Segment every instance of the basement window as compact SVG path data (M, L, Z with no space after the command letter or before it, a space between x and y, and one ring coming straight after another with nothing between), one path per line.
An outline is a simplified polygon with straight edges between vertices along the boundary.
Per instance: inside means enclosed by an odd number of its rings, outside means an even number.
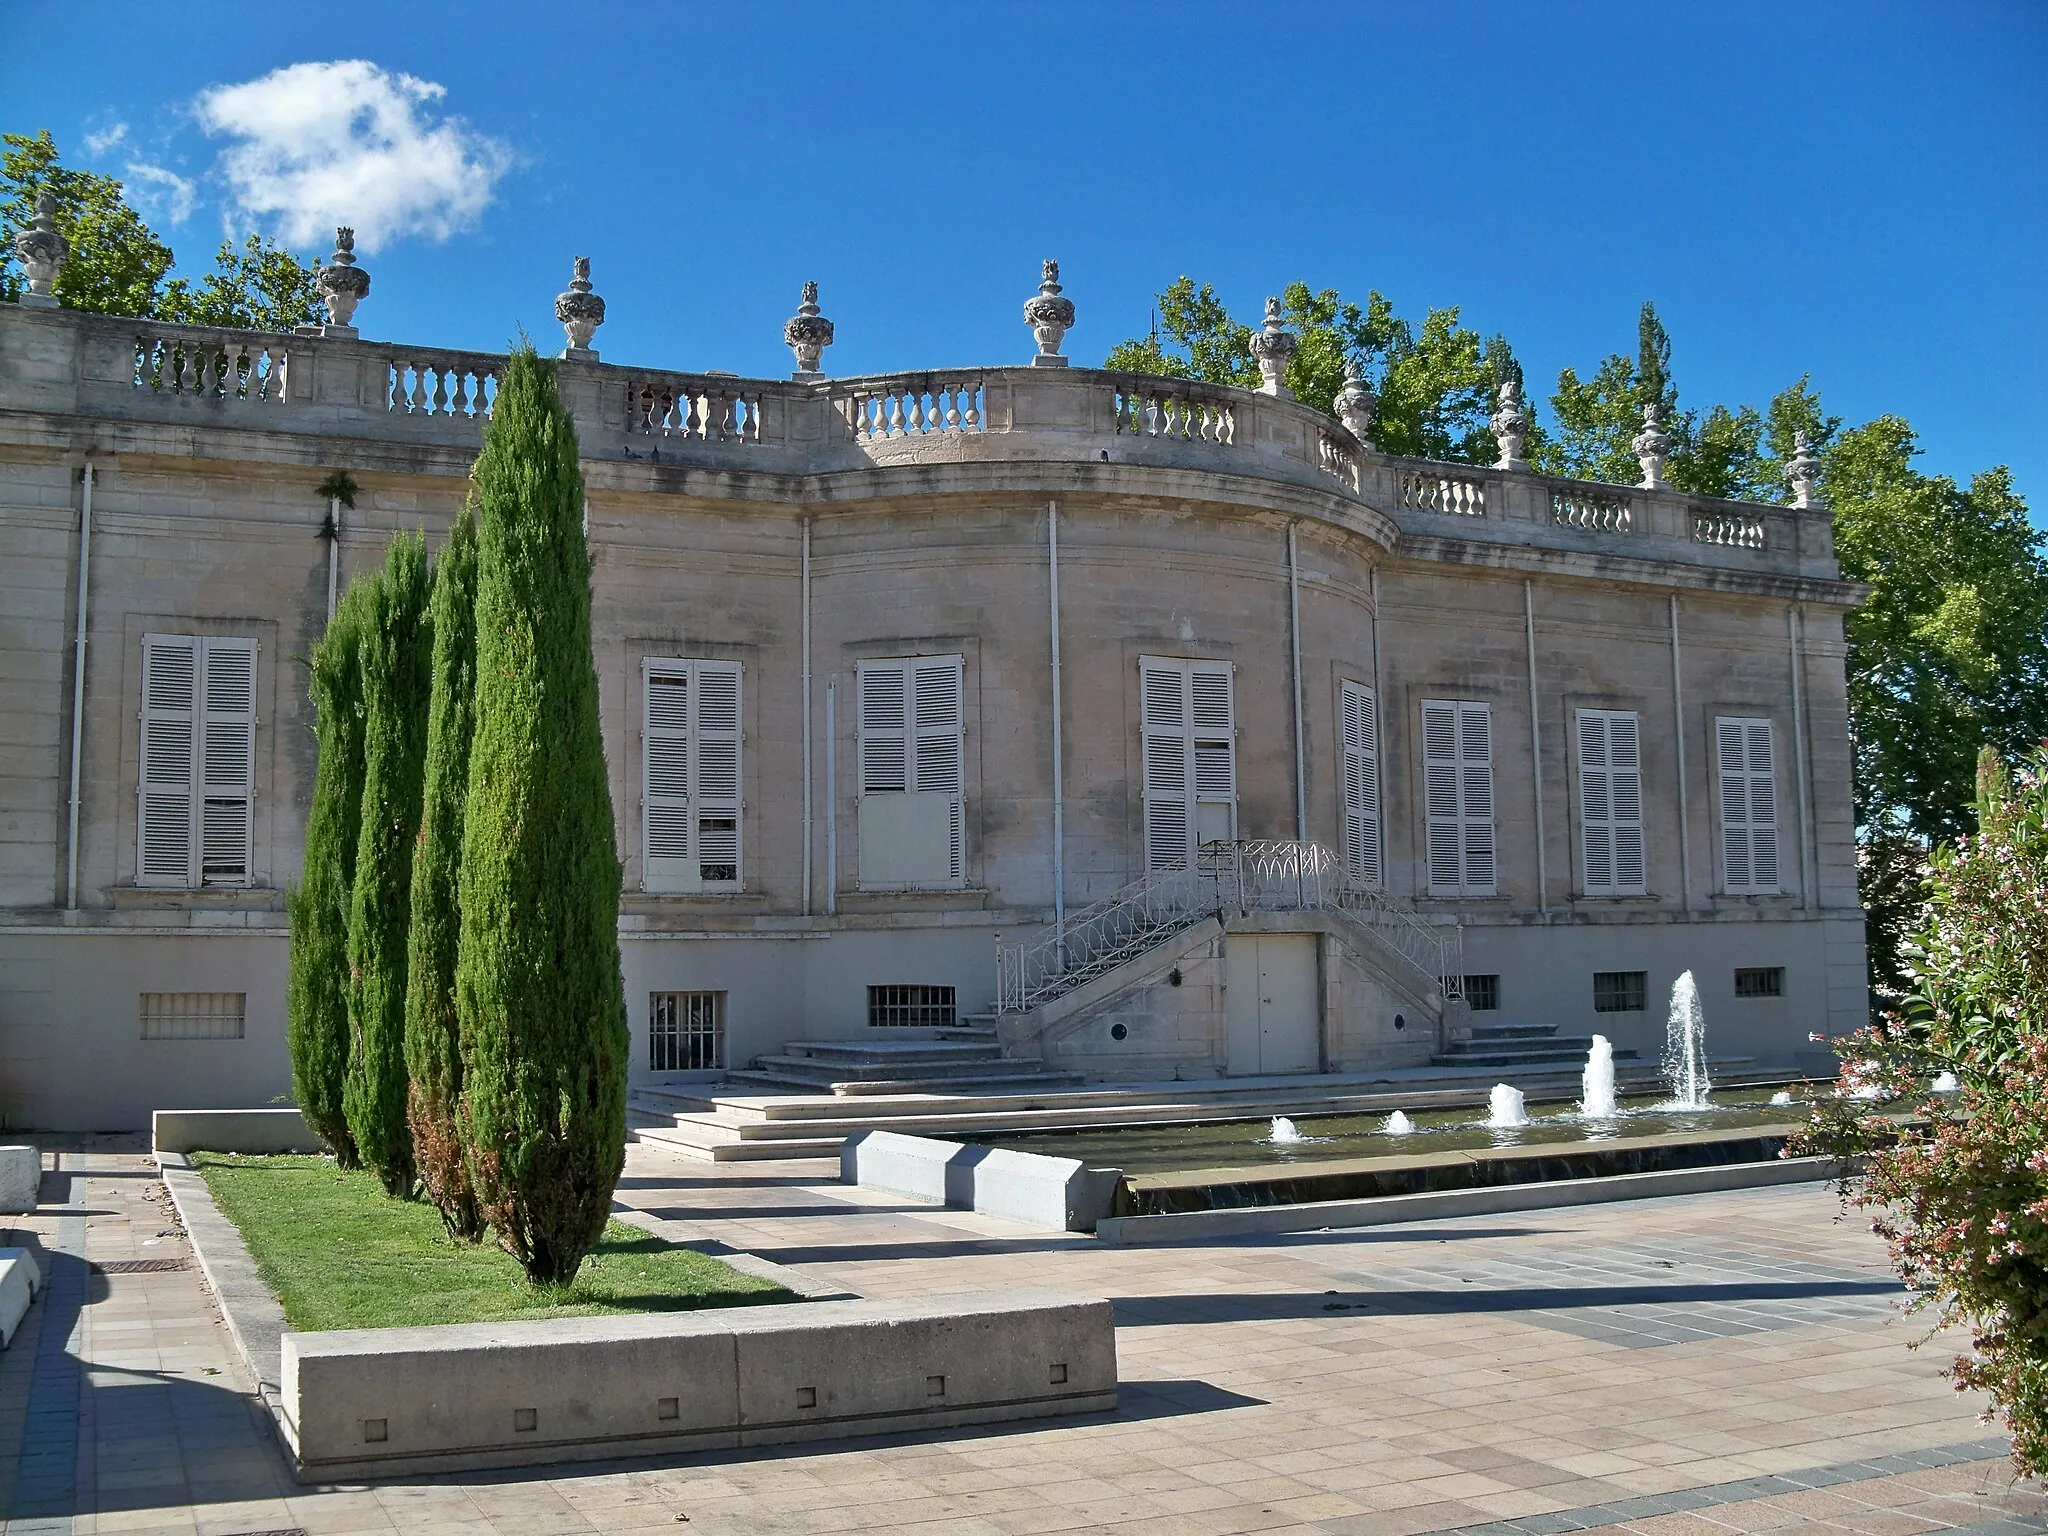
M1462 979L1464 997L1473 1011L1497 1011L1500 1007L1500 976L1496 974L1473 975L1468 973Z
M868 991L868 1023L872 1027L952 1028L957 1022L956 989L952 986L890 984L869 986Z
M1647 973L1642 971L1593 973L1594 1009L1595 1013L1638 1012L1646 1011Z
M1734 971L1734 995L1738 998L1778 998L1784 995L1784 969L1780 967L1739 968Z
M726 993L713 991L695 992L658 992L650 994L650 1069L656 1071L720 1070L724 1065L723 1043Z
M245 1038L246 993L150 993L140 993L140 1037L143 1041L237 1039Z

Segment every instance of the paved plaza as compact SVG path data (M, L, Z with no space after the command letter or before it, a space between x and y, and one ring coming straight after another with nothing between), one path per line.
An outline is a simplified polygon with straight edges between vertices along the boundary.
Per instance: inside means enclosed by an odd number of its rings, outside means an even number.
M1878 1243L1816 1186L1172 1247L1120 1248L836 1186L832 1164L694 1164L646 1144L632 1147L619 1197L688 1233L794 1265L868 1297L1042 1283L1116 1300L1123 1406L1111 1416L737 1453L302 1490L291 1480L147 1156L103 1141L46 1157L42 1208L5 1239L42 1248L52 1283L0 1360L0 1514L5 1536L166 1530L206 1536L406 1530L533 1536L578 1532L816 1533L895 1530L942 1536L1059 1532L1550 1532L1596 1529L1677 1535L1782 1530L2023 1532L2048 1530L2048 1497L2012 1480L1998 1437L1940 1375L1945 1348L1908 1349L1925 1328L1903 1317Z

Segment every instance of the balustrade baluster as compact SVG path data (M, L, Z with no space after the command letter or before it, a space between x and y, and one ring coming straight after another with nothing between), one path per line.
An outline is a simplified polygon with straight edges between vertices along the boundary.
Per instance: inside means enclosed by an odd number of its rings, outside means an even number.
M979 431L981 427L981 418L978 408L980 393L979 383L969 384L966 393L965 409L963 415L963 423L967 431Z
M957 431L961 424L960 402L961 388L957 383L949 383L944 388L945 412L944 425L948 431Z
M904 431L904 420L902 396L900 390L891 390L888 395L889 403L888 436L893 438L902 436Z
M466 382L470 371L465 367L459 367L453 371L453 384L449 400L449 410L451 414L460 417L467 415Z

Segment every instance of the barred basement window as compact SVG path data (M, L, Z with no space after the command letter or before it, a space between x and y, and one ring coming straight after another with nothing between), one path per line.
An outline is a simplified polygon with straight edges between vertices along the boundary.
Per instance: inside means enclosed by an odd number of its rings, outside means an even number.
M658 992L650 994L650 1069L657 1071L719 1070L723 1068L724 992Z
M1473 975L1469 974L1462 977L1464 997L1473 1011L1497 1011L1500 1006L1500 978L1498 974Z
M246 993L147 993L140 994L140 1038L145 1041L165 1040L244 1039L245 1035Z
M1734 995L1738 998L1774 998L1783 996L1785 970L1781 967L1763 968L1737 968L1734 973Z
M1593 978L1594 992L1594 1011L1599 1012L1637 1012L1646 1010L1647 973L1640 971L1595 973Z
M869 1008L868 1022L871 1027L905 1027L950 1028L957 1023L956 989L951 986L911 985L872 985L868 988Z

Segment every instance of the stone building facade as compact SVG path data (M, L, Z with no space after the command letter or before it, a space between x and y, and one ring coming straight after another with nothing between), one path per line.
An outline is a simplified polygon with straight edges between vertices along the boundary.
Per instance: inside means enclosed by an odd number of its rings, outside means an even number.
M1036 318L1043 364L839 379L816 372L816 327L792 339L808 368L785 382L614 367L582 344L559 365L585 459L599 678L623 873L622 952L639 1081L695 1080L800 1039L899 1037L992 1010L999 943L1013 956L1193 858L1316 847L1349 898L1224 908L1044 1006L1002 1015L1011 1047L1102 1079L1341 1069L1426 1061L1459 1022L1426 973L1375 940L1359 916L1441 939L1475 1019L1556 1024L1654 1055L1673 978L1696 973L1715 1050L1781 1066L1820 1065L1807 1038L1865 1016L1863 920L1856 893L1841 622L1860 592L1840 579L1824 509L1701 501L1662 486L1608 486L1378 455L1351 429L1284 396L1057 366L1059 313ZM7 1123L85 1129L140 1125L152 1106L264 1103L285 1092L283 890L298 872L315 754L302 662L343 586L402 528L439 540L462 499L502 358L365 341L344 325L275 337L4 305L0 306L0 1104Z

